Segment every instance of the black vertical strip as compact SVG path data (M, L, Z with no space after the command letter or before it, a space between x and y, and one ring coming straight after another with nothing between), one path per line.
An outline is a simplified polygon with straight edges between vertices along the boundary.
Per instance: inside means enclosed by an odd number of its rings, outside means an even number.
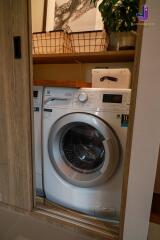
M21 51L21 37L20 36L16 36L13 38L14 44L14 58L17 59L21 59L22 56Z
M43 27L42 31L45 32L46 30L47 16L47 12L48 0L44 0L44 4L43 15Z

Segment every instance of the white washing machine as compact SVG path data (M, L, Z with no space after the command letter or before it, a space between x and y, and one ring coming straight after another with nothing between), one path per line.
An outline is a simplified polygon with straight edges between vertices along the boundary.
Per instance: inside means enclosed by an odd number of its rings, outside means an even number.
M42 176L42 139L41 137L42 133L41 126L42 108L43 91L43 87L39 86L34 86L33 89L33 94L34 112L34 134L35 152L35 180L36 194L39 196L43 196Z
M128 117L129 112L131 91L120 89L73 89L51 88L46 88L44 94L43 142L44 176L44 188L47 199L68 208L94 216L110 219L119 219L121 195L122 186L124 155L127 135Z

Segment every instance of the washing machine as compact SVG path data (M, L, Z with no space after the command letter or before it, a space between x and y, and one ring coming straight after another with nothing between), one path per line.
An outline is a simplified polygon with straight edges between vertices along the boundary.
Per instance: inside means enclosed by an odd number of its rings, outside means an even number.
M43 192L42 175L42 137L41 139L42 131L41 127L42 107L43 91L43 87L39 86L34 86L33 89L33 96L34 114L34 135L35 153L35 181L36 195L41 196L45 195L44 194Z
M46 197L48 200L65 207L71 209L90 215L102 218L119 220L122 185L124 157L126 142L131 91L128 89L80 89L46 88L44 92L43 121L43 131L44 189Z

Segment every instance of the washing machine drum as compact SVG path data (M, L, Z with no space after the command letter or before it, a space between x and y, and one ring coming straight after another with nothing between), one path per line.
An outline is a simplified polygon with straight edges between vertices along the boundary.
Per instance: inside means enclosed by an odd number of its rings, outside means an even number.
M54 169L60 177L61 177L66 181L74 185L81 187L90 187L105 183L107 181L113 176L119 163L120 159L120 146L119 141L116 135L109 125L99 118L94 115L83 113L72 113L64 116L57 120L53 125L49 136L48 147L50 159L52 163Z

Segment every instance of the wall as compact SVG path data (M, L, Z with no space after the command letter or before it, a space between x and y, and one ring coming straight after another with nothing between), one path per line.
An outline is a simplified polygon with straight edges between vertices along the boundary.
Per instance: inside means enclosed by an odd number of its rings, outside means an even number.
M159 12L160 6L160 2L156 0L147 1L150 13L149 22L152 26L147 25L144 29L144 34L142 42L142 47L140 68L137 98L132 145L131 154L131 158L128 188L124 232L124 240L146 240L147 236L153 191L158 157L158 153L160 141L160 129L159 125L160 121L160 83L159 79L160 59L160 46L159 48L160 40L160 16Z
M43 28L43 14L44 4L44 0L31 0L32 16L32 32L41 32Z
M96 29L94 30L102 29L103 27L103 25L100 12L99 12L98 8L93 8L85 14L79 19L79 23L77 20L76 26L73 22L70 27L71 27L72 31L91 30L90 28L93 27L93 30ZM43 16L44 4L44 0L31 0L32 14L32 32L41 32L43 28ZM55 0L48 0L47 14L46 23L46 31L52 31L54 28L54 20L53 15L54 17L55 4ZM90 14L95 15L91 18L90 19ZM82 27L83 25L83 28L87 28L86 29L82 29ZM79 25L79 26L77 25L78 23ZM88 26L87 24L88 22Z

